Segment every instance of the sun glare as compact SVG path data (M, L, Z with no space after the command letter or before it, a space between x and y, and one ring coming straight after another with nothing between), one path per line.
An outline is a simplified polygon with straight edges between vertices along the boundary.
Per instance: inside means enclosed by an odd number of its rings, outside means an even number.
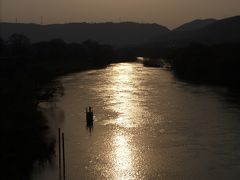
M133 173L133 164L132 159L133 155L130 148L129 141L129 137L122 134L117 134L114 139L114 169L115 179L132 179L131 174L132 171Z
M132 66L128 64L123 64L120 66L116 66L114 70L114 75L113 73L112 79L113 83L112 88L114 92L112 102L114 104L112 108L116 113L117 111L118 116L116 119L116 123L121 126L124 127L133 127L133 123L129 118L129 114L133 113L131 112L132 108L134 105L131 100L132 100L133 93L135 88L134 87L134 83L132 77L134 76L132 75L133 71Z

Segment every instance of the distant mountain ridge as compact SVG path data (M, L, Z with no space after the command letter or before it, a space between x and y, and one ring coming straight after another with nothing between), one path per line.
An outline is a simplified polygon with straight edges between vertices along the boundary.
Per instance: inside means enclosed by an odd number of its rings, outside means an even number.
M236 16L232 17L219 20L214 21L210 23L209 24L205 22L198 28L196 28L196 26L191 30L187 30L184 28L186 30L176 30L176 29L180 29L185 26L186 28L189 25L191 26L196 23L191 22L179 27L174 30L173 30L167 34L165 36L156 38L155 42L152 42L152 46L177 47L181 47L186 46L190 43L193 42L197 42L211 45L212 44L225 43L229 43L240 42L240 16Z
M173 30L174 31L190 31L202 28L207 26L208 25L209 25L217 21L216 19L196 19L196 20L186 23L180 26Z
M207 26L203 28L196 31L195 39L206 43L211 42L209 43L236 42L240 42L240 16L235 16L233 17L232 17L216 21L215 23L210 24Z
M14 33L20 33L25 35L30 38L32 42L42 41L46 41L55 38L60 38L67 42L82 42L89 39L97 41L101 43L105 43L115 45L133 45L145 43L152 40L156 37L161 36L170 32L169 28L156 24L143 24L128 22L124 22L122 23L81 23L59 24L45 25L31 24L1 23L2 35L3 38L7 38Z
M148 47L154 46L169 47L179 47L188 45L191 42L197 42L209 44L224 43L240 42L240 15L219 20L214 19L196 20L186 23L171 31L166 27L156 24L142 24L130 22L114 23L97 23L93 24L85 23L56 24L50 25L25 24L7 23L0 23L2 35L5 39L14 33L20 33L26 35L33 42L50 40L54 38L60 38L67 42L82 42L90 39L102 43L120 46L137 45Z

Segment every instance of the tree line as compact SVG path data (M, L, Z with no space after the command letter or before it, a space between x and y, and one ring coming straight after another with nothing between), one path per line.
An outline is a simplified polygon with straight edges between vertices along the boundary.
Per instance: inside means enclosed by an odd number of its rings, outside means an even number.
M211 84L228 86L235 87L239 87L240 73L239 68L240 70L240 43L229 43L210 45L206 45L198 43L191 43L188 47L175 49L168 58L173 68L173 70L177 77L197 83L206 83Z
M54 39L50 41L33 43L25 36L21 34L13 34L6 40L0 39L0 117L0 139L2 144L0 150L0 173L2 178L20 180L25 179L29 179L33 166L36 161L43 162L51 159L54 154L55 139L48 136L49 130L46 120L38 107L39 102L48 100L54 97L58 93L63 93L61 86L55 84L51 86L55 77L72 72L103 67L115 61L114 49L108 45L103 45L89 40L82 43L67 43L60 39Z

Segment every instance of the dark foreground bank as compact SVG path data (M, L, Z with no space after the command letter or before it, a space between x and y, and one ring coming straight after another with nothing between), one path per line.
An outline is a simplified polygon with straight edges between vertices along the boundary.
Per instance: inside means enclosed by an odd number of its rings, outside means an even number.
M1 101L0 106L1 117L0 134L1 141L0 156L0 176L4 179L25 180L29 179L34 163L44 164L45 161L51 161L51 158L54 154L55 140L49 136L49 129L46 120L38 107L39 102L48 100L54 97L54 95L63 93L60 85L49 86L56 77L68 73L90 69L104 67L113 62L115 58L114 51L111 46L105 45L101 45L92 41L87 41L81 44L74 43L68 44L60 39L55 39L48 42L30 43L27 37L18 34L14 34L7 40L0 39L0 97Z

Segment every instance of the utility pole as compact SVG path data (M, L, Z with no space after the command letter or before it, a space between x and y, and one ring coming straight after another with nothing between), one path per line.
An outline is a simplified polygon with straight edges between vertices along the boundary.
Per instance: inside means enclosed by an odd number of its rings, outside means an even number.
M62 129L58 128L58 141L59 145L58 143L59 147L59 180L61 180L61 173L62 175L61 171L62 173L61 164L61 147L62 149L61 144L61 130Z
M63 180L66 180L65 167L65 151L64 138L64 133L62 133L62 147L63 161Z
M2 21L2 1L0 0L0 24ZM0 25L0 38L2 35L2 29Z

